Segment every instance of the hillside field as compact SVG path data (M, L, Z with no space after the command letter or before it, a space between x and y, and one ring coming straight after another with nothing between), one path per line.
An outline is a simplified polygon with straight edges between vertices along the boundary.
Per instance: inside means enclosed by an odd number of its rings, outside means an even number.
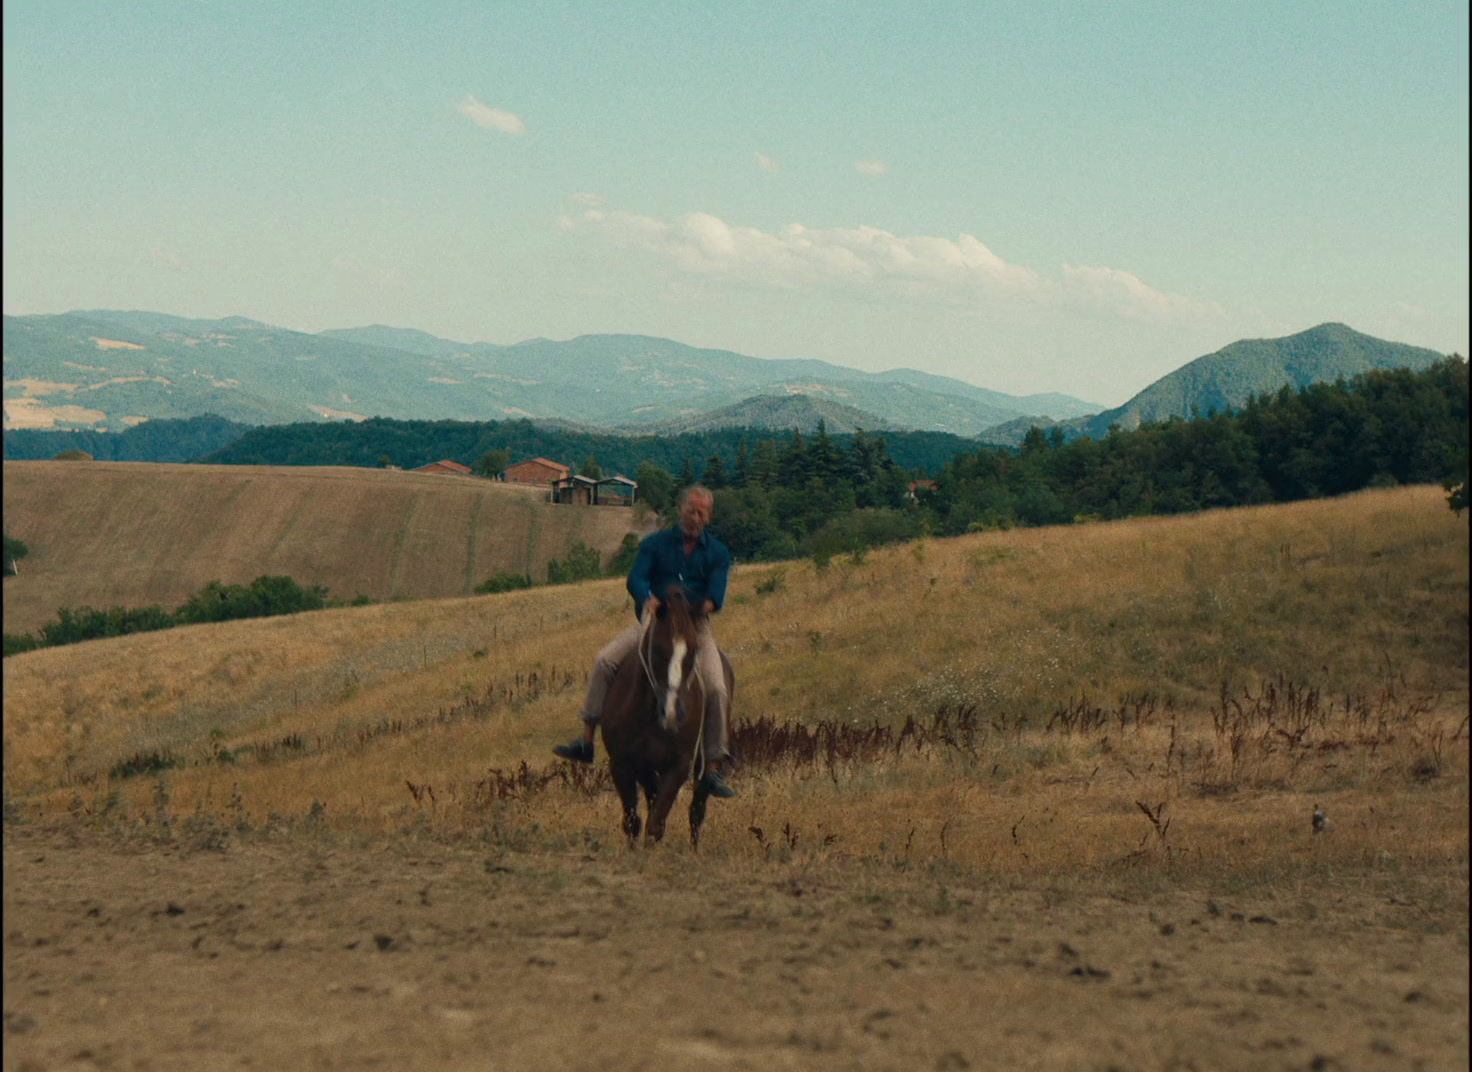
M288 575L302 585L325 585L334 599L438 598L467 594L497 571L524 572L543 581L548 560L562 557L577 540L611 556L627 532L649 532L652 524L630 508L562 506L545 502L545 491L471 477L343 467L220 466L72 461L4 462L5 530L30 548L17 576L4 582L4 631L26 633L54 619L59 607L161 606L171 611L212 580L242 585L263 574Z
M290 1067L823 1069L1372 1070L1466 1068L1469 1052L1468 516L1451 513L1440 488L1415 486L1287 505L918 541L832 560L738 565L717 630L736 667L734 801L714 801L698 853L687 844L679 806L665 844L627 848L605 769L555 761L549 746L571 736L592 655L631 615L620 580L195 626L31 652L4 660L6 1067Z

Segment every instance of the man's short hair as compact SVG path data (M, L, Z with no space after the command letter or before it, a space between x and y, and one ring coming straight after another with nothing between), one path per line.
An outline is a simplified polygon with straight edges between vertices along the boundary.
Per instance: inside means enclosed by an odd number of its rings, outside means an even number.
M699 496L714 504L714 496L710 489L700 484L694 484L685 488L679 496L677 506L682 507L693 497Z

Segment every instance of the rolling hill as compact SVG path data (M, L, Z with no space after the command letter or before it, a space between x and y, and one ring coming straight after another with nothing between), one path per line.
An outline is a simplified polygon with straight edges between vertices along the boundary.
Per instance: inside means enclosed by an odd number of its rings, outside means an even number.
M857 431L874 432L894 428L891 423L871 413L829 399L800 394L756 396L735 404L686 418L666 421L654 425L630 427L622 430L635 434L667 436L729 428L746 428L785 432L795 428L806 434L816 433L820 420L829 434L849 434Z
M7 461L4 465L4 513L7 531L30 547L21 574L4 582L4 631L28 632L53 619L59 607L161 606L171 611L212 580L243 584L263 574L286 574L303 584L325 585L335 599L464 596L497 571L525 572L543 579L548 559L561 557L579 539L609 557L628 532L648 532L651 526L628 508L548 505L541 491L474 478L352 468L291 468L91 462Z
M5 423L6 428L83 427L120 429L149 418L186 417L209 413L244 423L267 424L379 416L403 419L491 420L520 417L551 418L599 427L681 420L759 395L800 393L865 410L897 427L969 434L1020 416L1070 417L1099 407L1060 395L1017 397L909 369L873 374L820 361L768 360L646 336L588 335L564 341L534 339L508 346L448 341L419 331L379 326L305 334L241 318L190 320L158 313L93 310L59 315L4 317Z
M1433 350L1374 338L1337 323L1329 323L1283 338L1241 340L1195 360L1159 379L1119 407L1090 415L1060 419L1015 418L985 431L980 438L992 444L1017 446L1033 427L1061 429L1066 438L1104 438L1112 425L1129 432L1144 423L1176 417L1183 419L1240 409L1253 397L1288 387L1296 390L1314 383L1350 379L1374 369L1410 368L1421 371L1446 356Z
M1147 422L1239 409L1255 396L1285 387L1297 389L1313 383L1349 379L1374 369L1407 368L1424 369L1446 356L1436 351L1374 338L1337 323L1327 323L1297 334L1280 338L1242 340L1197 359L1150 385L1123 405L1070 423L1089 436L1102 437L1114 423L1127 431Z

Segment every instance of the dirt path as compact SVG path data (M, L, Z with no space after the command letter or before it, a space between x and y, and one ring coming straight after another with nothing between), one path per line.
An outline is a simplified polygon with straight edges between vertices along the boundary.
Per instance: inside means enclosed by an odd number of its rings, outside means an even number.
M1172 892L1126 900L1092 893L998 890L950 873L906 873L821 858L749 866L692 856L676 845L633 855L610 845L578 852L522 854L401 841L365 846L326 836L193 836L165 844L83 831L4 826L5 1069L659 1069L1459 1069L1468 1061L1467 916L1440 920L1401 898L1301 890L1270 903Z

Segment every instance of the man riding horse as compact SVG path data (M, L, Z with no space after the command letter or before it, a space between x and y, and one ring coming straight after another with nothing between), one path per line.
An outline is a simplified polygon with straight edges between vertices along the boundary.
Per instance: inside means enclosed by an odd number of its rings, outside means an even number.
M684 491L679 501L679 524L652 534L641 542L637 558L626 583L634 599L636 618L657 614L665 594L676 584L683 590L691 607L698 611L697 667L707 689L705 718L706 766L700 784L710 795L727 799L736 795L721 771L727 759L727 717L729 698L719 650L709 618L723 607L731 562L729 550L706 531L715 503L711 491L695 484ZM590 764L594 759L594 738L609 687L622 661L636 652L642 627L637 623L624 630L599 652L590 677L588 691L580 714L583 724L582 735L568 744L553 747L559 757Z

